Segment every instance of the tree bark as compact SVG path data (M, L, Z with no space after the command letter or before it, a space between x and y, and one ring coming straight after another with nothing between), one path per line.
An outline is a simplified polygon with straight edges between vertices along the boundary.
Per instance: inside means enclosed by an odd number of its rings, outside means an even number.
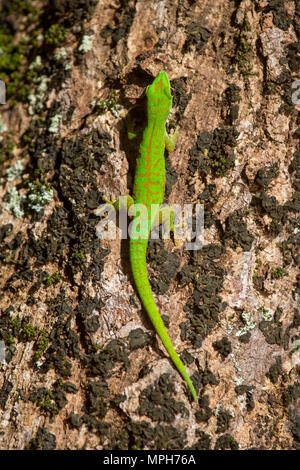
M0 449L300 449L299 263L300 222L299 69L300 1L262 0L223 1L165 0L73 1L30 2L4 1L0 13L0 77L6 88L6 103L0 105L1 193L0 233L1 253L0 368ZM166 201L173 204L204 205L204 244L200 250L185 250L185 244L150 240L147 255L148 271L154 296L176 350L181 356L199 393L199 405L193 403L186 385L168 358L139 302L133 283L128 256L128 241L118 231L116 240L98 239L96 210L104 195L117 197L131 191L138 144L127 139L124 115L137 104L143 106L143 91L162 68L169 74L174 98L168 126L180 125L180 136L175 151L166 156ZM137 112L137 122L143 124L142 113Z

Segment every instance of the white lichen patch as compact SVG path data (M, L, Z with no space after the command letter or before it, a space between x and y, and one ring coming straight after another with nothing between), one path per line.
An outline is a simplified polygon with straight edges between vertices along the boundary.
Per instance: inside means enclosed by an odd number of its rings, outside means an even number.
M20 218L24 216L23 204L26 198L26 196L24 195L20 195L17 190L16 187L13 187L8 190L8 202L6 206L7 210L12 212L15 216L15 217Z
M237 386L242 385L244 381L245 380L241 377L236 377L235 379L234 377L234 381L236 385Z
M251 312L243 312L242 315L241 315L245 324L236 334L237 337L241 336L245 334L249 331L255 328L256 324L254 321L253 321Z
M241 371L241 369L239 365L238 364L237 360L234 355L235 354L231 353L230 356L232 360L236 371L239 372Z
M16 187L13 187L8 190L8 202L6 206L7 210L12 212L15 216L15 217L19 218L24 216L24 205L28 206L32 211L40 212L44 206L50 202L53 196L53 190L47 185L38 184L36 182L28 184L29 190L27 194L21 194L18 192Z
M56 60L60 61L61 60L65 59L67 56L67 52L65 48L63 47L61 47L55 54L54 56Z
M7 177L7 181L11 181L15 179L20 177L24 168L23 165L23 159L19 160L12 166L8 168L7 169L6 173Z
M31 70L41 68L42 65L41 56L37 55L33 62L32 61L30 65L29 66L29 70Z
M263 307L260 310L262 317L263 320L266 321L271 321L274 315L274 313L272 311L268 310Z
M81 52L86 53L92 49L93 47L93 42L92 38L88 35L84 35L82 39L82 41L78 49Z
M59 126L62 119L62 114L58 114L50 118L50 127L49 125L48 131L51 133L57 133L59 129Z
M39 186L38 191L35 184L33 183L29 183L30 192L27 195L27 202L29 207L33 210L37 212L40 212L44 206L50 202L53 196L53 190L47 186L43 185Z
M28 111L29 115L33 115L37 112L41 111L43 108L46 97L48 87L48 83L49 79L47 76L43 75L42 76L38 78L37 83L38 81L37 91L33 92L28 95L28 103L29 101Z

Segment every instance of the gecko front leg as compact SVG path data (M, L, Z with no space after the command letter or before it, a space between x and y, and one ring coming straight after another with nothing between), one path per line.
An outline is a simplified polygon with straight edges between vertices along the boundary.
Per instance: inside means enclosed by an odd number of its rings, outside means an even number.
M171 129L169 135L166 130L165 133L165 146L168 151L168 152L172 152L175 148L177 140L179 135L179 131L180 127L178 126L177 125L175 129Z

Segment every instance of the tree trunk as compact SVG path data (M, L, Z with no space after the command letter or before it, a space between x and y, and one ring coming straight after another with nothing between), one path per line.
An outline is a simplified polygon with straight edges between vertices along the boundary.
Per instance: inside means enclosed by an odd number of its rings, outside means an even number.
M300 369L299 254L300 231L299 61L300 1L262 0L222 1L160 0L18 1L3 1L0 13L0 71L2 102L0 106L1 194L0 232L1 254L0 369L0 449L300 449ZM98 218L93 212L102 202L103 195L116 197L131 192L138 143L127 138L124 116L135 104L136 124L143 125L143 91L162 68L169 74L174 98L168 127L181 126L176 149L166 157L166 201L172 204L204 205L204 237L202 249L188 251L184 242L176 246L173 241L150 240L147 253L148 271L154 297L173 343L184 362L199 394L199 404L193 403L184 381L170 362L137 297L129 265L128 242L118 231L116 241L97 237Z

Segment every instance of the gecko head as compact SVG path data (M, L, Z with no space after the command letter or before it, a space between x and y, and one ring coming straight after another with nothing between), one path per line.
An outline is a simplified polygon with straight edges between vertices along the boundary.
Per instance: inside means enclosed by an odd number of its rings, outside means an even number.
M146 88L146 93L148 106L151 108L151 112L156 113L160 112L164 114L166 119L167 118L172 106L172 97L170 83L167 73L163 70L158 73L151 85Z

